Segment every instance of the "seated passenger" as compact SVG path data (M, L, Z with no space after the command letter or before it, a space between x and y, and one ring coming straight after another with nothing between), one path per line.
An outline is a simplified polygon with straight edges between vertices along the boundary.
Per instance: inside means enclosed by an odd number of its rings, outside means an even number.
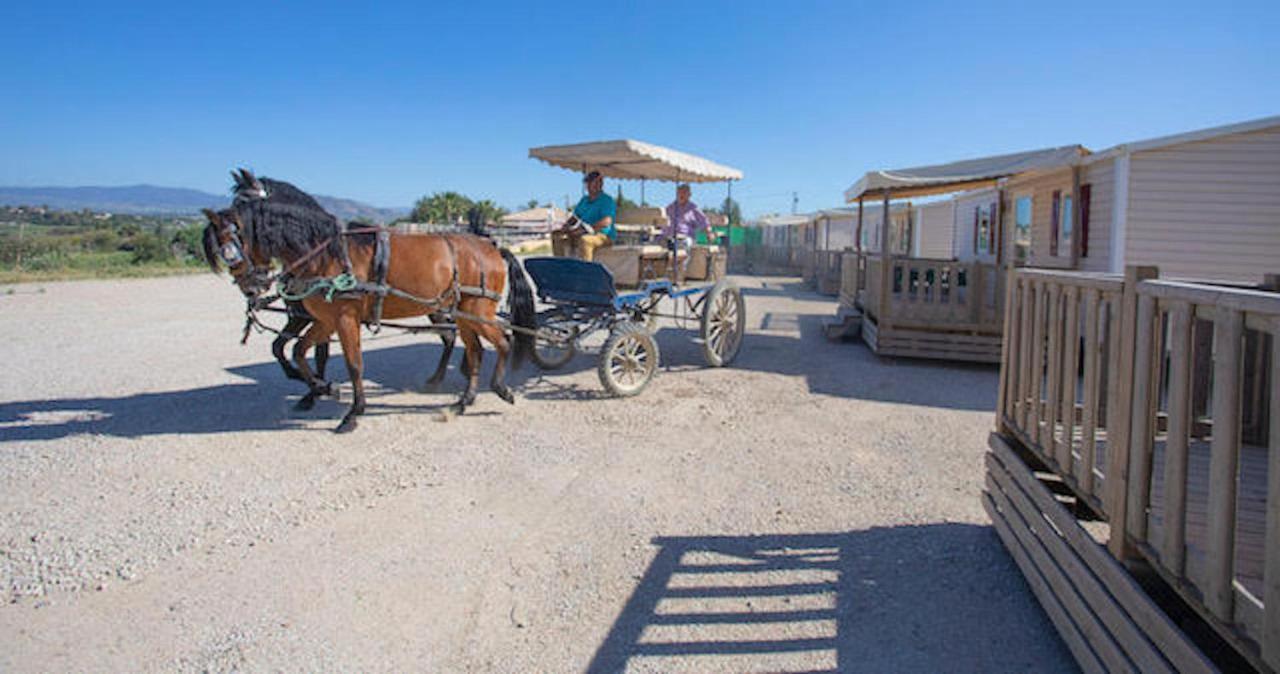
M674 240L677 259L682 249L685 254L684 264L687 264L697 231L701 230L705 231L709 242L714 240L714 235L707 217L690 199L692 190L688 184L680 184L676 191L676 200L666 207L667 222L660 235L660 239L668 248Z
M603 178L598 171L591 171L584 178L588 193L580 199L571 216L560 228L552 232L553 255L560 257L569 256L574 248L578 249L582 260L593 261L595 249L612 245L616 235L614 220L616 213L616 205L613 199L603 191Z

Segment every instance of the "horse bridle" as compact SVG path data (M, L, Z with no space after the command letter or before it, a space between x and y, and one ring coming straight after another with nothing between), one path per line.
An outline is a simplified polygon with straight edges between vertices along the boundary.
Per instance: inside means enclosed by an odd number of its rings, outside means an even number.
M231 273L233 280L247 297L251 295L255 298L271 288L272 282L271 269L259 267L246 252L238 225L229 218L221 218L228 240L220 246L219 254ZM235 272L236 265L242 264L248 268L240 273Z

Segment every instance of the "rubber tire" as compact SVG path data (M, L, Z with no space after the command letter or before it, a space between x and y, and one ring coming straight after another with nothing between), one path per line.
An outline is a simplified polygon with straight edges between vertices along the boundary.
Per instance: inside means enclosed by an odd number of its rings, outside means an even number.
M535 344L534 348L530 354L531 359L540 369L550 371L560 369L569 363L576 354L576 349L571 341L568 346L564 349L563 353L553 358L544 357L539 344Z
M740 350L745 334L745 322L746 318L745 301L740 289L729 280L721 280L708 292L702 308L700 331L704 359L710 367L722 367L732 363ZM716 351L709 336L712 328L713 314L723 301L731 302L736 311L736 316L733 320L733 328L738 337L727 352L721 353Z
M623 321L616 324L601 349L597 370L602 386L615 397L629 397L637 395L644 390L657 372L660 361L660 352L657 342L643 324L629 321ZM632 340L638 340L641 347L647 354L648 367L646 376L637 384L628 386L614 380L611 367L613 353L624 343Z
M576 354L576 345L574 341L570 341L566 349L557 355L549 357L540 352L540 347L546 345L545 341L536 340L531 355L531 359L540 369L549 371L560 369L569 363ZM577 337L577 327L562 321L554 321L541 326L546 327L550 325L558 326L567 324L571 326L567 331Z

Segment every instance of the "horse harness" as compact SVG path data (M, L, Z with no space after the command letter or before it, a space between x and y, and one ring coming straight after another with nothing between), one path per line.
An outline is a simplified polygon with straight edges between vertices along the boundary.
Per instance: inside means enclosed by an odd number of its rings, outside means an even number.
M346 246L342 246L344 272L333 277L300 278L291 275L291 271L328 245L332 239L327 240L291 265L276 278L280 295L284 300L297 301L318 293L324 293L327 301L357 299L367 295L374 295L373 317L367 323L376 334L381 328L384 299L389 295L424 306L434 313L443 313L451 319L457 304L465 297L480 297L499 302L502 297L500 293L487 289L482 271L479 286L463 285L459 278L457 253L453 241L446 235L442 237L448 249L451 260L452 277L448 288L435 298L422 298L394 287L387 283L390 259L390 230L384 227L371 227L344 231L342 236L372 232L376 233L370 281L359 281L352 272Z

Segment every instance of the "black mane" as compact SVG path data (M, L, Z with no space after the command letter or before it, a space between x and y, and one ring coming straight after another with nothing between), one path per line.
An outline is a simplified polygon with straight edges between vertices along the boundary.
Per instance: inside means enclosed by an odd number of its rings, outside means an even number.
M239 183L233 190L237 195L232 207L244 229L242 235L248 244L265 256L282 260L304 256L319 246L324 245L326 254L332 259L344 259L342 229L337 218L323 209L311 196L287 182L263 178L258 179L268 192L266 198L262 198Z

